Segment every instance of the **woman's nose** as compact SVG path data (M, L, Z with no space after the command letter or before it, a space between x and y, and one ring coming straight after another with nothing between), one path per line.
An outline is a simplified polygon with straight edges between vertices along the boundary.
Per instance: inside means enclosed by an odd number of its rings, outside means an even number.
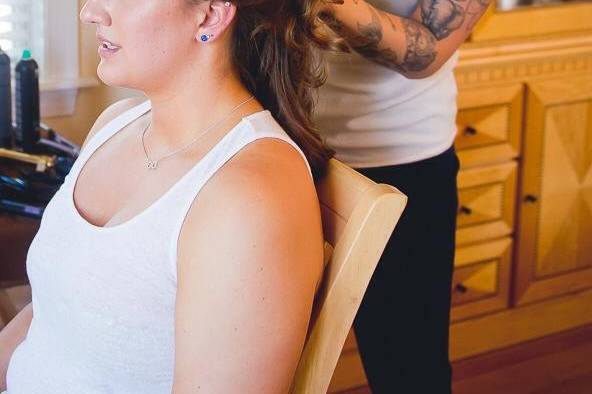
M83 23L90 24L97 24L107 26L111 25L111 19L107 11L104 6L104 0L87 0L82 9L80 13L80 19Z

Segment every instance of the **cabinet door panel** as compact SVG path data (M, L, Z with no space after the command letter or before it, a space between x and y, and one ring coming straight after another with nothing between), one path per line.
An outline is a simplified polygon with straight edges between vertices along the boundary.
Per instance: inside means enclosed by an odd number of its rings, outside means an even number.
M516 294L517 303L522 304L592 287L592 76L582 75L531 83L529 87L528 107L521 200L520 229Z

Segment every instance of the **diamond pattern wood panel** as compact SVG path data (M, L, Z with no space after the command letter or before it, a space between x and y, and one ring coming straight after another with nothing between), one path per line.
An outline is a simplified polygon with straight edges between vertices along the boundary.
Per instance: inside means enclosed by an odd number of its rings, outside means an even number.
M592 287L592 75L581 75L532 83L530 87L525 146L524 174L522 178L522 197L516 283L516 300L519 305Z

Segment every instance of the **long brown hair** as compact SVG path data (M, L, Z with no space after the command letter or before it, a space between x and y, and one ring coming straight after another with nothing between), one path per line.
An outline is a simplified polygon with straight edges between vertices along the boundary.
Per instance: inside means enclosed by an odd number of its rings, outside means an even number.
M231 57L243 83L266 109L270 110L278 122L304 152L312 168L315 180L324 174L328 161L335 153L324 144L313 121L316 89L325 82L325 69L314 51L331 47L331 39L323 28L323 23L319 16L320 0L232 0L237 7L237 12L231 45ZM194 4L203 0L188 0Z

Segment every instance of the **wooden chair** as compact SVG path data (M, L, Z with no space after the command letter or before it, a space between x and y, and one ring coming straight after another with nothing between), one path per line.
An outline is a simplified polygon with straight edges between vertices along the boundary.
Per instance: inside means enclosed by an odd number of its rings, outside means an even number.
M405 207L408 198L392 186L376 183L338 161L334 159L330 161L327 175L317 183L317 191L321 204L325 241L325 273L317 292L307 338L290 392L300 394L323 394L327 391L345 341L372 275L388 240Z

